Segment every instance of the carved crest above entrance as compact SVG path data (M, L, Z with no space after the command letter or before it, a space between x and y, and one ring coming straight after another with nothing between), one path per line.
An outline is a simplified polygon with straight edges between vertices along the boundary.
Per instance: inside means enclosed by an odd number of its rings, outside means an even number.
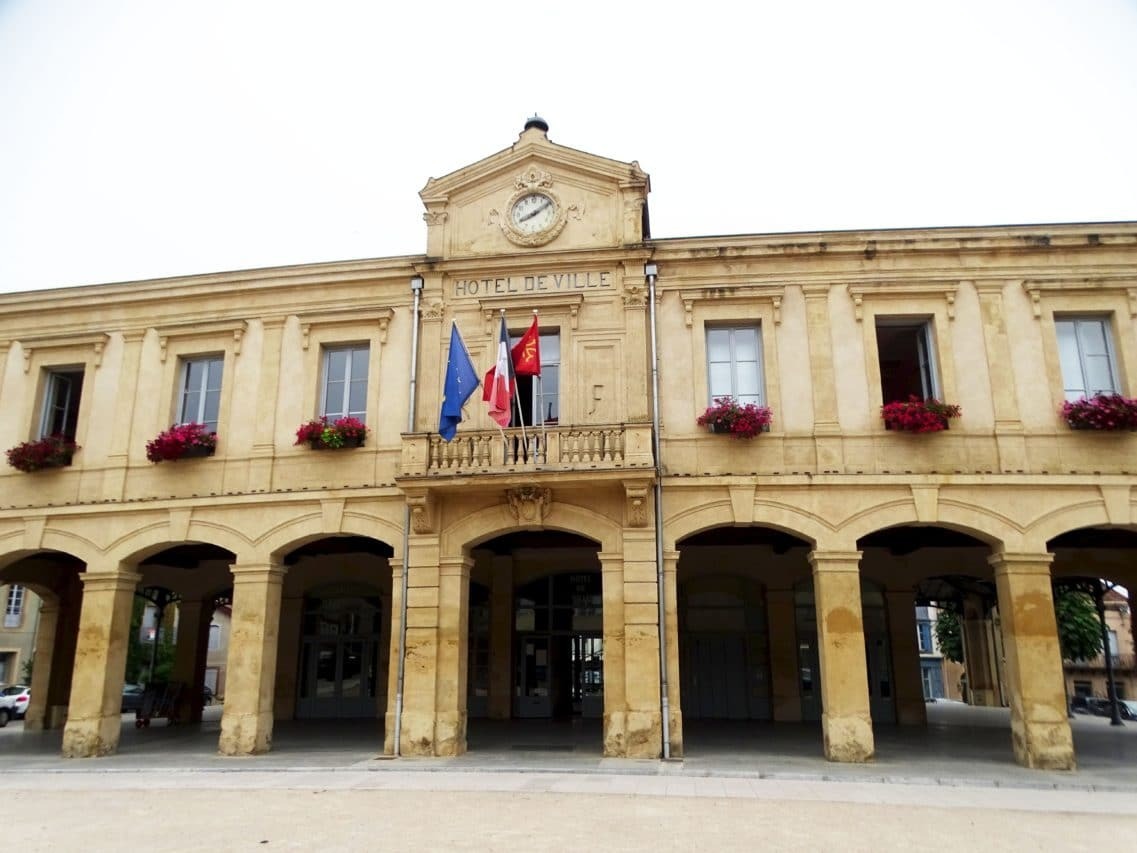
M542 526L552 502L552 489L533 486L523 486L507 490L506 495L509 506L518 523L527 526Z

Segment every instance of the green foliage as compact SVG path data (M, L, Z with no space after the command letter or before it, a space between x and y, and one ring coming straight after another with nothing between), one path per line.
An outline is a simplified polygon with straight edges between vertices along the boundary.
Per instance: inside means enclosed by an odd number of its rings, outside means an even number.
M963 663L963 644L959 619L955 612L948 609L942 609L938 611L934 629L937 644L944 656L950 660L959 663Z
M168 681L172 672L174 656L173 629L173 606L167 607L164 615L157 656L154 677L150 677L148 672L152 653L151 643L142 641L140 636L146 601L137 595L134 601L125 675L125 682L130 683L144 683Z
M1060 590L1055 593L1055 610L1062 656L1064 660L1081 661L1093 659L1102 652L1102 640L1100 623L1094 599L1087 593L1074 590Z
M29 656L22 666L23 683L26 685L31 685L34 667L34 656Z

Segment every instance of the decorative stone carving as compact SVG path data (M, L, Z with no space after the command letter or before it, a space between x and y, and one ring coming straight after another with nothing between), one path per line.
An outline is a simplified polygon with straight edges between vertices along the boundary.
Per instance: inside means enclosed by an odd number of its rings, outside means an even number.
M646 527L648 523L648 497L649 487L647 483L640 481L624 484L627 503L627 527Z
M448 218L448 212L440 210L438 211L429 210L423 213L423 221L429 226L443 225Z
M541 526L552 502L552 489L534 486L523 486L507 490L506 495L510 508L519 524Z
M445 310L445 304L440 300L434 300L422 307L422 316L424 320L441 321Z
M411 512L411 529L416 534L428 534L434 532L436 517L434 500L429 492L423 491L419 492L408 493L406 500Z
M640 281L633 279L625 279L623 291L623 298L625 307L642 309L646 307L647 297L647 288Z

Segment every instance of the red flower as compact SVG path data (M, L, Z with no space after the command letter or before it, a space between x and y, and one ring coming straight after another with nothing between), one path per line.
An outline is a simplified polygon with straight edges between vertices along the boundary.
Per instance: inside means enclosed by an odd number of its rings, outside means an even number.
M176 461L184 456L190 451L199 449L207 455L212 455L216 445L216 433L206 431L205 425L200 423L189 423L178 425L173 425L147 444L146 453L148 460L155 463L163 461Z
M948 420L962 414L958 405L944 403L934 398L923 399L911 395L908 401L894 401L881 406L881 414L887 428L892 430L922 433L941 431L948 428Z
M730 397L715 398L715 404L707 408L704 413L697 418L697 424L701 426L710 426L717 432L728 432L735 438L751 438L768 429L772 419L772 410L768 407L759 406L753 403L742 405Z
M71 464L72 456L79 448L73 440L61 435L53 435L42 438L37 441L22 443L6 451L9 465L21 471L30 472L47 468L63 467Z
M1090 397L1062 403L1061 414L1071 429L1115 430L1137 430L1137 399L1128 399L1116 394L1107 395L1101 394Z

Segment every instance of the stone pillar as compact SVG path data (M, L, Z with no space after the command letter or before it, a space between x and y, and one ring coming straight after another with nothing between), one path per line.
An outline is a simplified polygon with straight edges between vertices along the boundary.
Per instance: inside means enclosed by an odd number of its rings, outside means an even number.
M1003 308L1003 292L1006 281L974 281L978 297L990 381L991 399L995 420L995 437L999 455L1000 470L1004 472L1022 471L1029 468L1023 425L1020 418L1016 393L1018 385L1015 380L1013 363Z
M276 451L276 426L277 402L280 397L280 382L281 350L285 321L285 317L261 318L262 334L260 356L257 377L256 416L253 429L251 457L249 461L249 483L252 490L269 490L272 485L272 472ZM231 449L223 447L223 452L228 454Z
M226 697L222 717L219 752L224 755L244 755L264 753L270 750L272 737L274 681L279 640L282 583L286 570L282 565L267 564L234 564L231 568L234 585L230 636L226 670Z
M42 731L47 727L49 690L53 665L56 649L60 607L58 599L40 593L41 599L38 623L34 640L34 663L30 697L24 724L25 731Z
M602 596L604 703L603 726L603 751L605 756L620 757L626 755L626 713L624 637L624 576L622 555L601 552L598 556L602 569Z
M677 567L680 555L678 551L664 551L664 562L665 634L669 709L669 738L670 754L672 758L683 757L683 729L681 704L677 577Z
M621 271L624 299L624 348L625 358L622 370L621 384L626 391L625 397L627 409L626 422L647 422L651 417L650 384L650 375L647 306L647 291L643 269L643 257L626 262ZM617 397L617 388L611 388L607 393L613 397Z
M994 674L991 645L988 641L988 627L985 609L982 600L974 595L964 599L961 623L961 635L964 651L964 662L967 679L969 704L980 706L996 707L1001 704Z
M915 593L911 590L886 590L885 595L888 612L888 623L893 671L894 697L898 724L903 725L915 725L926 726L927 718L918 645L915 612Z
M209 632L213 611L212 600L206 601L198 599L178 601L178 634L171 680L184 685L181 706L178 710L178 719L184 722L200 722L202 718L202 688L206 655L208 648Z
M122 332L123 346L121 366L117 381L117 394L114 411L114 421L110 433L106 464L102 479L102 495L104 500L123 500L129 455L133 449L142 461L145 444L152 436L133 435L131 430L139 430L145 418L134 419L135 409L140 396L138 386L143 343L145 332L140 330Z
M465 754L467 747L468 641L468 597L472 560L466 556L440 561L438 596L437 718L435 725L435 754L441 756L453 756Z
M513 629L513 568L511 556L492 556L492 577L490 607L490 658L488 716L492 719L507 720L511 718L512 711L513 658L512 651Z
M1054 555L1047 553L1025 554L998 553L988 559L994 568L1006 659L1006 676L1010 702L1013 749L1017 761L1028 768L1071 770L1075 768L1075 758L1065 699L1064 680L1052 594L1050 564Z
M390 615L390 633L387 702L384 725L384 755L395 755L395 724L398 696L398 676L401 636L402 638L403 562L402 555L395 553L389 561L392 577Z
M67 720L79 633L83 594L82 574L76 570L59 588L59 609L49 679L45 717L45 728L53 730L63 728Z
M299 671L299 664L304 600L301 595L282 596L279 632L280 639L276 672L274 708L274 720L289 720L295 716L298 691L298 678L304 677Z
M767 589L766 596L769 653L771 670L773 718L775 722L801 722L802 716L799 682L799 669L795 602L793 589Z
M662 730L659 637L658 589L654 531L649 528L624 529L623 542L623 584L625 693L625 758L659 758L662 753Z
M141 576L120 566L108 571L93 571L90 566L82 576L83 589L78 644L76 650L67 723L64 729L62 755L68 758L104 756L116 751L120 736L122 692L134 593Z
M860 552L812 551L809 556L813 571L823 712L822 723L825 756L831 761L864 762L873 759L874 746L869 697L859 571Z

